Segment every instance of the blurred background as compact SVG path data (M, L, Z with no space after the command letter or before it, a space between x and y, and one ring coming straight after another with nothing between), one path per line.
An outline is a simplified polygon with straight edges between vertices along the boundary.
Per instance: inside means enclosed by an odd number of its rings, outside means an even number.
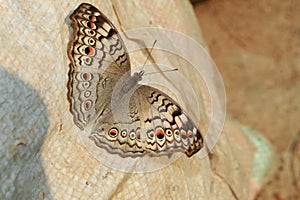
M291 0L283 1L278 0L270 1L209 0L205 1L193 1L196 15L203 34L204 39L209 48L210 54L217 65L223 77L227 96L227 115L260 132L270 141L280 158L275 168L284 169L281 176L277 174L277 179L269 181L270 186L272 181L276 183L275 191L266 199L291 199L297 188L297 180L291 180L293 163L300 157L294 154L294 158L289 158L293 145L297 144L297 134L300 129L299 119L300 115L300 38L300 1ZM299 169L295 171L299 174Z

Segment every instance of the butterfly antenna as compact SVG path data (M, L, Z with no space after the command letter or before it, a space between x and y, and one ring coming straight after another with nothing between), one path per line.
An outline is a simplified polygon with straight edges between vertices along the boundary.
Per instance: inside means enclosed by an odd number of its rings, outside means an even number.
M143 70L145 66L145 65L149 59L150 56L155 45L157 41L156 39L155 41L154 41L149 53L148 54L148 55L145 61L141 70L142 72Z
M159 73L168 72L176 71L179 69L175 68L177 69L163 70L165 71L153 72L143 74L144 76L147 75Z

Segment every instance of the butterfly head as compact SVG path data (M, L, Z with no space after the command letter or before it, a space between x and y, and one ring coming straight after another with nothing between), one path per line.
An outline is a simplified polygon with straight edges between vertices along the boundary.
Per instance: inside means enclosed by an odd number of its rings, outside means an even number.
M144 71L142 70L139 72L135 72L133 76L135 80L136 78L137 82L142 80L142 76L144 75Z

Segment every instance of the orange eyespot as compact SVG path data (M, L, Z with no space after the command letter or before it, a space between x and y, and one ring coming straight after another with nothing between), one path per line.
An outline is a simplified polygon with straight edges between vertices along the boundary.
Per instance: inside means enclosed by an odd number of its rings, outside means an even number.
M84 106L86 110L89 110L92 106L92 101L91 100L87 100L86 102L85 100Z
M94 48L90 47L86 47L85 50L86 55L92 56L93 54L94 56L94 51L95 53Z
M92 79L92 75L89 73L83 73L82 76L83 80L88 81L90 81Z
M136 130L136 135L137 139L141 139L141 132L138 128L138 130Z
M181 130L180 132L183 139L185 139L187 136L187 134L185 130Z
M118 134L118 129L116 128L111 128L108 132L108 134L112 137L116 137Z
M157 128L156 131L156 135L158 139L162 139L164 136L164 130L161 128Z
M96 22L96 17L95 16L91 16L89 17L90 21L94 22L95 20Z
M96 27L94 23L92 22L87 22L87 26L92 29L94 29Z
M193 136L193 132L190 130L189 129L187 133L188 137L189 137Z

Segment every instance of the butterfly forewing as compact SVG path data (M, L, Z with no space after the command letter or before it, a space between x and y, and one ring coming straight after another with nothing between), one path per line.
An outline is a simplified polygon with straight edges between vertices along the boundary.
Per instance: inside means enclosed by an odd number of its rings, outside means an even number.
M69 81L69 98L71 102L71 111L74 116L74 121L77 126L82 129L95 118L98 112L102 112L106 103L110 97L113 87L112 87L121 76L124 73L130 70L129 59L126 48L116 29L112 24L100 11L90 4L83 3L78 7L70 17L71 18L74 30L73 37L69 44L68 55L71 62L70 66ZM99 91L103 94L98 95Z

